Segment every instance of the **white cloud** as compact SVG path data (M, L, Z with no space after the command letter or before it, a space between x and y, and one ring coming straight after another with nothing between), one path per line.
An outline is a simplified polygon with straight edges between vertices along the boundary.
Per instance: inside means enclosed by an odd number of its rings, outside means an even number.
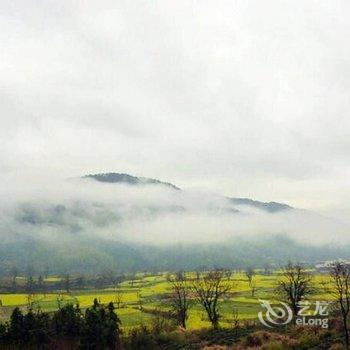
M0 234L2 241L27 239L31 238L48 241L59 239L79 241L91 236L95 239L110 239L123 242L156 244L193 243L221 243L240 238L245 239L266 238L276 235L284 235L299 243L317 245L332 244L336 246L350 242L347 237L348 225L311 212L294 210L269 213L250 206L235 205L226 198L210 193L198 191L179 191L157 185L132 186L117 184L98 183L93 180L76 180L62 181L54 177L50 178L44 176L24 180L21 178L7 181L7 187L0 187Z
M184 186L201 186L224 194L287 202L297 206L321 209L345 207L348 195L347 182L339 179L339 174L345 173L349 167L349 71L350 40L347 35L350 26L347 16L350 6L347 1L302 2L288 1L160 1L54 2L18 1L2 1L0 12L1 53L0 72L1 115L0 142L1 151L0 171L27 177L36 173L59 174L62 178L95 172L116 171L159 178Z

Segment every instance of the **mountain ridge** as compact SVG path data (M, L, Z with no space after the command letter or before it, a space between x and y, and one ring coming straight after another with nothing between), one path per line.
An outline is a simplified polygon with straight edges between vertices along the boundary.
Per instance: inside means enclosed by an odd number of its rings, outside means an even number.
M157 179L145 177L139 177L124 173L109 172L109 173L90 174L82 176L82 178L87 178L95 180L99 182L110 183L126 183L132 185L143 185L147 184L158 185L166 186L175 190L181 190L181 188L169 182L161 181ZM258 209L267 211L271 213L293 209L294 208L286 204L272 201L268 202L259 201L247 198L226 197L232 204L239 205L246 205L254 207Z
M82 177L83 178L91 178L95 180L100 182L113 183L125 183L133 185L139 185L150 184L167 186L176 190L180 190L180 188L168 182L164 182L156 179L144 177L139 177L124 173L116 173L112 172L110 173L89 174Z

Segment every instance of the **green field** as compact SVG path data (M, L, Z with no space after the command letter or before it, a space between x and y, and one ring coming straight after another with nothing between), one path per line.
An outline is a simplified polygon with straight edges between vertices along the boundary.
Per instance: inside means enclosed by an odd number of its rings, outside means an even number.
M1 303L0 310L0 320L4 321L8 319L14 307L18 306L26 311L30 304L33 308L48 312L56 310L66 303L79 303L82 310L92 305L96 297L102 305L113 301L116 307L119 306L116 311L121 319L123 329L127 330L135 326L143 324L149 324L154 316L152 311L158 310L165 311L169 310L169 302L167 298L171 290L171 285L167 280L167 274L161 274L156 276L145 276L139 275L137 280L121 282L116 288L112 287L100 290L92 290L74 291L70 293L58 292L43 294L0 294ZM259 298L272 301L276 298L274 291L279 276L277 272L271 275L258 274L254 276L256 291L253 297L246 275L239 273L232 274L230 278L234 287L228 297L220 301L220 307L222 315L221 324L227 326L232 325L235 312L240 320L255 319L260 308ZM203 310L198 304L194 304L190 311L188 323L188 328L193 329L205 327L210 325ZM311 299L318 300L327 300L331 299L329 294L325 292L324 286L330 281L328 275L314 274L314 280L315 292ZM58 277L52 277L55 281Z

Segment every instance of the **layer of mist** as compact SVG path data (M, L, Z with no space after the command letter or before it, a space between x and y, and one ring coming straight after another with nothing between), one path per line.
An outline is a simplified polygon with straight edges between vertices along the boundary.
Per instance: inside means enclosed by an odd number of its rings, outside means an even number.
M147 261L146 266L172 268L179 264L169 264L171 257L183 254L181 260L186 267L193 260L191 267L205 264L214 265L242 264L233 255L244 248L257 260L273 263L277 261L284 243L291 249L285 252L292 258L301 247L310 256L298 256L306 261L347 257L347 250L342 251L341 245L348 245L350 240L346 236L347 225L308 211L291 208L270 212L248 201L239 201L211 193L178 189L160 184L130 185L126 184L98 182L90 178L61 180L38 177L27 181L5 179L0 190L0 215L2 262L6 265L18 264L22 268L39 260L39 266L46 258L48 264L60 251L61 263L55 266L73 266L78 270L88 268L99 269L101 265L115 265L122 269L139 268ZM226 247L225 256L213 253L220 247ZM145 253L149 248L156 257L154 262ZM71 255L63 264L66 251ZM167 252L162 260L162 252ZM16 250L23 251L21 256ZM119 261L124 256L124 262Z

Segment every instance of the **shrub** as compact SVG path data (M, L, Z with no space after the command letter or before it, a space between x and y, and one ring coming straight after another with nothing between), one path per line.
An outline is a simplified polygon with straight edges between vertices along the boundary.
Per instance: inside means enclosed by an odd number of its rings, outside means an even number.
M346 348L343 344L339 343L335 344L333 344L330 349L331 350L345 350Z
M157 349L157 344L152 334L148 329L146 326L140 326L142 327L135 328L131 331L130 338L129 342L130 342L129 346L126 346L130 349L135 350L150 350Z
M272 341L268 343L263 345L262 348L262 350L286 350L286 348L281 341Z
M245 345L249 347L257 347L262 345L263 344L262 341L259 336L255 334L250 334L252 335L248 335L245 342Z
M305 332L298 338L299 344L299 349L301 350L305 349L306 350L313 347L317 346L319 343L319 337L316 335L309 332Z

